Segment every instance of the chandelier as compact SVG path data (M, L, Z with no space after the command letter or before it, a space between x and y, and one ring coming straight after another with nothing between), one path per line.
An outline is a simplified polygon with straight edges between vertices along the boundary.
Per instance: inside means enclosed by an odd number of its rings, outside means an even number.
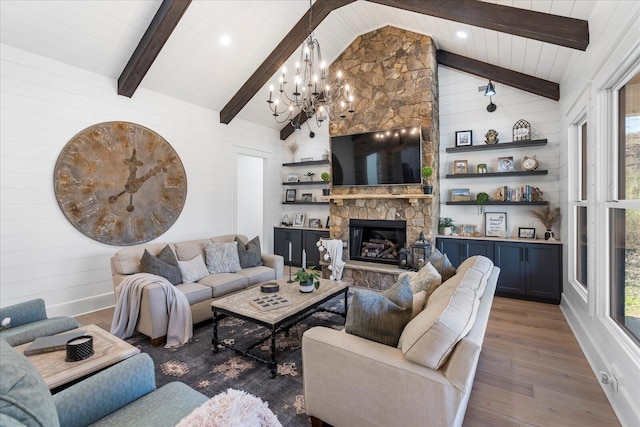
M286 93L287 77L287 69L283 66L279 80L279 88L274 96L274 85L270 86L269 98L267 102L276 122L281 123L289 122L296 130L300 129L302 115L304 114L307 120L315 116L315 120L318 127L327 119L346 118L347 113L354 114L353 101L353 93L348 84L344 84L341 70L337 74L337 84L334 88L328 83L327 65L322 59L321 50L318 40L313 37L312 24L312 0L310 0L308 35L301 48L300 61L295 64L296 69L293 83L294 89L291 93Z

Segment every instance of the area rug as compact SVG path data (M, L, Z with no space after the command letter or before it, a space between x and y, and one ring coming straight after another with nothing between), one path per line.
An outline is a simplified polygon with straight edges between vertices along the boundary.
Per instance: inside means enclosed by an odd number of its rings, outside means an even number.
M177 348L166 349L162 346L152 347L147 336L137 334L126 340L150 355L154 361L156 373L156 383L158 387L173 381L181 381L211 398L230 388L247 392L267 402L271 410L283 426L309 426L310 422L305 410L303 390L301 354L301 344L302 334L308 329L315 326L324 326L340 329L344 327L344 317L326 312L319 312L308 317L290 329L288 337L283 332L276 338L277 350L278 373L275 379L270 379L268 366L237 354L231 350L222 347L217 354L212 352L212 322L204 322L194 326L194 335L190 343ZM268 336L268 330L251 323L232 318L226 318L219 323L219 338L233 340L235 345L244 348L262 338ZM344 311L344 296L339 296L326 303L324 307L340 312ZM263 358L268 358L269 341L252 350Z

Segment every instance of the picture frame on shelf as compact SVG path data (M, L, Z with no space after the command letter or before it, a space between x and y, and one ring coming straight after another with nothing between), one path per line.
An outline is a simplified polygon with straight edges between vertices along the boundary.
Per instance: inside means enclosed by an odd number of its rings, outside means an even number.
M521 119L514 124L513 129L513 142L518 141L531 140L531 127L529 122L525 120Z
M296 189L287 189L286 192L286 196L285 201L288 203L294 203L296 200Z
M536 232L535 228L531 227L519 227L518 232L518 237L524 239L535 239L536 237Z
M303 157L305 158L301 158L301 162L307 162L312 161L315 159L312 157Z
M452 189L451 192L451 201L470 201L470 195L469 190L470 189L467 188L463 189Z
M292 225L296 227L303 227L304 225L305 218L306 214L302 213L298 213L294 214L294 217Z
M456 131L455 134L455 146L457 147L468 146L472 146L472 131L470 130L466 130L464 131Z
M458 175L459 174L467 174L468 172L468 161L466 160L455 160L454 163L454 174Z
M311 202L313 201L313 197L312 193L302 193L301 197L301 201L304 202Z
M321 228L322 226L321 220L318 218L310 218L309 221L309 227L316 228Z
M297 182L299 181L299 177L297 173L289 173L287 178L287 182Z
M509 156L505 157L499 157L498 160L498 172L510 172L514 170L513 161L513 156Z
M477 230L477 226L474 224L466 224L462 225L462 235L465 236L473 236L477 235L478 231Z
M485 237L507 237L507 212L485 212L484 225Z

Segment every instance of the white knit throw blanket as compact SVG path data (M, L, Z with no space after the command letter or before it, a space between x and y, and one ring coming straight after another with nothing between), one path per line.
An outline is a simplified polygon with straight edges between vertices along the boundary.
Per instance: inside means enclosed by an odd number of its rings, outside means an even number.
M129 338L134 332L139 313L142 291L146 285L157 284L163 288L166 299L166 307L169 318L167 327L166 348L174 347L185 344L192 338L193 334L192 316L189 302L184 294L163 277L146 273L139 273L128 276L115 288L116 300L116 305L110 333L122 339Z
M326 249L330 257L331 263L329 269L331 272L330 276L330 280L337 281L341 281L344 267L345 263L342 259L343 243L341 239L321 239L321 243Z

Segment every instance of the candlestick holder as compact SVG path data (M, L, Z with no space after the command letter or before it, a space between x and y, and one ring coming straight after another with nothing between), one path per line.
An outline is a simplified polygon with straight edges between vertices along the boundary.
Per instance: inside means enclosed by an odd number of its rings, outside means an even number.
M290 258L289 261L289 281L288 279L287 283L293 283L292 276L291 277L292 263Z

